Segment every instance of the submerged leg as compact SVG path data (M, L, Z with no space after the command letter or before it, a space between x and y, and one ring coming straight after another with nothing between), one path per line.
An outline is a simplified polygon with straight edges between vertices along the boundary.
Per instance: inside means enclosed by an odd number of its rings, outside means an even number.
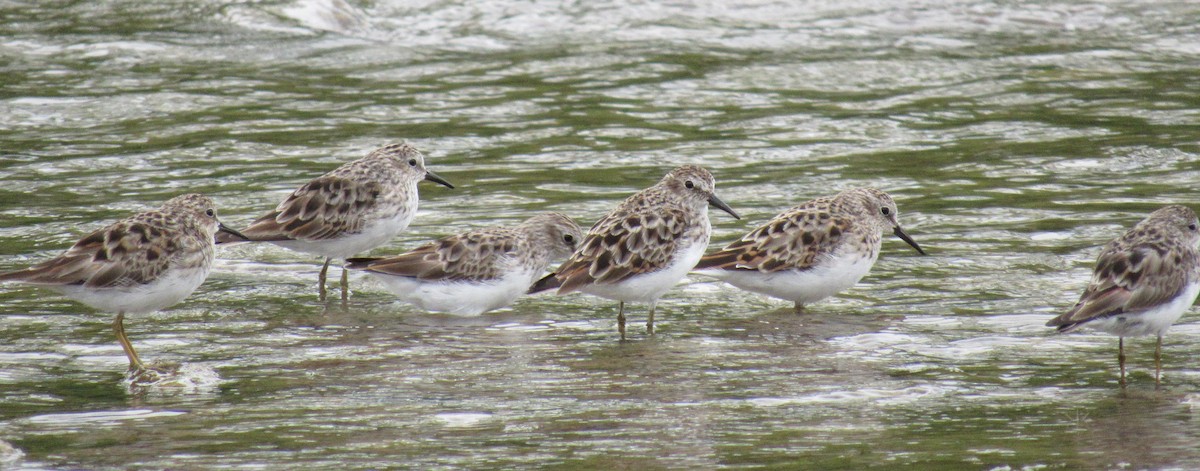
M1120 370L1120 377L1119 382L1122 388L1126 387L1125 370L1125 363L1126 357L1123 350L1123 337L1119 337L1119 349L1118 358Z
M1155 352L1155 362L1156 372L1155 376L1156 384L1156 389L1160 386L1161 364L1161 355L1162 339L1162 335L1158 335L1157 340Z
M126 335L123 325L124 313L119 311L112 325L114 332L130 363L130 369L140 372L145 370L145 367Z
M330 258L326 258L325 262L319 274L319 283L318 287L319 291L319 301L326 301L326 287L327 271L331 260Z
M341 300L344 308L346 304L348 297L348 269L343 267L341 277Z
M652 302L649 310L648 319L646 323L647 333L649 335L654 335L654 321L656 305L656 302Z
M626 319L623 311L624 305L624 301L619 301L619 311L617 320L618 322L618 328L620 335L620 340L625 342L625 323Z

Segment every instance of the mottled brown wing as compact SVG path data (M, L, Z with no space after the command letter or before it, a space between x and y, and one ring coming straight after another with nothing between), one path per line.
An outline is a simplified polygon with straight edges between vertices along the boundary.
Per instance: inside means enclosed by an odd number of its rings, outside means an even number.
M589 232L574 255L556 271L556 277L561 283L558 293L563 294L574 291L585 285L594 283L605 284L617 283L635 275L656 271L669 264L678 247L678 242L687 229L686 215L682 210L671 208L657 213L627 216L611 213L595 225Z
M476 281L500 278L503 274L500 259L516 249L516 238L510 234L480 233L468 233L444 238L401 255L376 260L363 267L369 271L392 275L410 277L425 280L458 281L463 280Z
M1106 246L1099 257L1091 282L1075 306L1066 313L1048 322L1047 326L1058 326L1064 330L1083 322L1097 318L1149 309L1168 301L1185 287L1187 274L1182 270L1174 270L1165 262L1170 253L1155 245L1143 245L1124 250L1117 240Z
M363 216L367 213L366 209L374 205L383 189L378 182L360 182L336 176L323 176L311 181L295 191L273 211L258 219L242 232L252 241L299 240L324 240L359 231L364 223Z
M152 282L170 267L171 254L180 249L178 241L170 237L163 237L161 228L136 221L120 221L86 236L65 252L56 257L25 269L0 275L0 281L20 281L31 284L50 285L81 285L91 288L102 288L132 286Z
M768 273L789 269L809 269L823 257L830 255L853 223L850 219L832 215L828 210L821 207L805 205L790 209L752 231L737 241L720 250L702 258L695 269L754 270Z

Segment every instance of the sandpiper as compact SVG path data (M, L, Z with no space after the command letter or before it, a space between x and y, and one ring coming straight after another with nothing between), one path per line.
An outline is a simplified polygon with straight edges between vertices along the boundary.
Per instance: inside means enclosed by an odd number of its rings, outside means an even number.
M343 259L385 244L408 227L417 212L418 200L417 182L428 180L450 188L455 187L425 167L424 156L414 147L403 142L379 148L361 159L350 162L305 184L291 194L272 211L259 218L241 232L252 241L265 241L293 250L326 257L319 275L319 300L326 300L325 280L330 262L333 258ZM341 277L342 301L347 299L347 275L344 269Z
M1092 279L1076 304L1067 312L1049 321L1046 325L1056 327L1058 332L1065 333L1087 326L1118 336L1119 384L1126 386L1123 337L1155 335L1157 339L1155 353L1155 383L1160 386L1162 338L1171 325L1192 305L1200 292L1200 259L1197 252L1200 247L1200 222L1192 209L1178 205L1170 205L1155 211L1123 235L1105 245L1098 257Z
M693 165L685 165L671 171L656 184L627 198L592 227L574 254L553 273L541 279L530 288L531 293L557 288L560 295L578 291L619 301L618 326L621 339L625 339L624 302L645 302L650 304L646 331L653 335L655 306L659 298L685 276L706 250L711 231L707 208L712 205L739 219L738 214L715 194L715 181L709 170Z
M0 274L0 282L17 282L50 288L74 300L100 310L117 313L112 327L129 361L131 373L138 375L147 370L125 333L123 321L125 315L152 312L174 305L189 296L208 277L214 258L214 236L219 231L244 240L244 236L218 222L212 199L198 194L187 194L170 199L158 208L123 219L84 237L59 256L24 269Z
M527 290L532 283L543 275L550 262L570 255L582 239L582 231L576 223L562 213L546 213L531 218L513 227L489 227L446 237L403 254L384 258L352 258L347 260L347 268L364 270L382 282L396 296L423 309L462 315L475 315L509 305Z
M881 248L882 233L888 229L924 256L924 250L899 226L897 206L887 193L873 188L858 188L844 191L832 197L820 198L803 203L782 213L725 248L702 258L695 269L697 273L715 277L742 289L794 302L797 310L803 310L804 305L824 299L852 286L867 274L877 259Z

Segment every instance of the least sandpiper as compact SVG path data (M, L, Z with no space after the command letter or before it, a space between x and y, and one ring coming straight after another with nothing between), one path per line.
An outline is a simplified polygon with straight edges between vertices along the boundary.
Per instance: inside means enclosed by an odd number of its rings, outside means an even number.
M74 300L100 310L118 313L112 325L120 344L128 358L131 370L138 374L147 370L124 332L123 321L125 314L138 314L156 311L178 303L192 293L207 278L214 259L214 236L219 231L244 239L241 234L222 225L217 219L212 200L202 195L188 194L170 199L157 209L141 213L116 222L81 239L61 255L22 270L0 274L0 282L12 281L50 288Z
M707 248L711 231L707 208L710 204L740 219L736 212L715 195L715 180L708 170L695 165L685 165L671 171L658 183L627 198L592 227L575 253L555 272L541 279L530 288L531 293L557 288L559 295L577 291L619 301L618 326L621 339L625 339L624 302L646 302L650 304L646 331L652 335L656 302L665 292L678 283L695 264Z
M429 311L437 311L463 315L474 315L509 305L543 274L550 262L571 255L582 238L582 231L576 223L561 213L548 213L532 217L516 226L479 229L444 238L398 256L383 258L350 258L346 267L365 270L384 283L388 289L402 300Z
M426 168L423 155L414 147L405 143L387 145L371 152L364 158L347 163L324 175L310 181L292 193L272 211L259 218L241 232L253 241L265 241L293 250L326 257L319 275L319 297L323 302L326 297L325 281L330 261L335 258L343 259L384 244L408 227L417 212L418 202L418 182L428 180L453 189L451 184ZM344 269L341 278L342 302L347 298L347 277Z
M1172 205L1157 210L1120 237L1108 243L1099 254L1091 281L1077 303L1067 312L1049 321L1046 325L1056 327L1059 333L1071 332L1086 325L1119 337L1118 359L1120 370L1120 386L1125 387L1125 355L1123 351L1123 337L1156 335L1155 364L1156 386L1160 384L1162 338L1171 325L1192 305L1200 292L1200 260L1197 252L1200 247L1200 224L1194 211L1184 206Z
M867 274L877 259L880 251L882 233L889 229L924 256L924 250L903 231L897 220L897 206L888 194L877 189L859 188L844 191L832 197L820 198L803 203L784 212L723 249L703 257L695 269L697 273L715 277L742 289L794 302L796 310L802 310L804 305L824 299L852 286Z

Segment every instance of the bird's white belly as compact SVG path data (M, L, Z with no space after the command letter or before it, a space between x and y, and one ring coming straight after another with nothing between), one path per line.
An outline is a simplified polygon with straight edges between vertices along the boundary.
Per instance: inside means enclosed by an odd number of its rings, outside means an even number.
M1167 303L1152 309L1135 313L1129 313L1097 319L1087 322L1085 326L1123 337L1132 337L1152 335L1162 335L1192 306L1200 291L1200 283L1194 283L1186 287L1182 295Z
M460 315L476 315L509 305L526 291L543 272L526 269L519 269L508 273L499 279L486 281L453 281L449 282L421 280L415 278L368 272L401 300L428 311L443 312Z
M751 270L701 270L696 273L715 277L741 289L803 304L815 302L829 297L854 285L869 272L875 260L873 258L850 255L852 256L833 257L807 270L785 270L771 273L767 273Z
M592 284L581 287L580 291L609 299L627 302L642 302L653 303L667 291L676 285L699 261L707 247L707 242L702 243L698 242L678 249L671 263L662 269L649 273L637 275L617 283L597 284Z
M122 312L130 314L154 312L176 304L184 299L203 283L209 272L207 268L171 269L153 283L129 287L95 289L76 285L55 286L51 288L74 300L103 311L112 312Z

